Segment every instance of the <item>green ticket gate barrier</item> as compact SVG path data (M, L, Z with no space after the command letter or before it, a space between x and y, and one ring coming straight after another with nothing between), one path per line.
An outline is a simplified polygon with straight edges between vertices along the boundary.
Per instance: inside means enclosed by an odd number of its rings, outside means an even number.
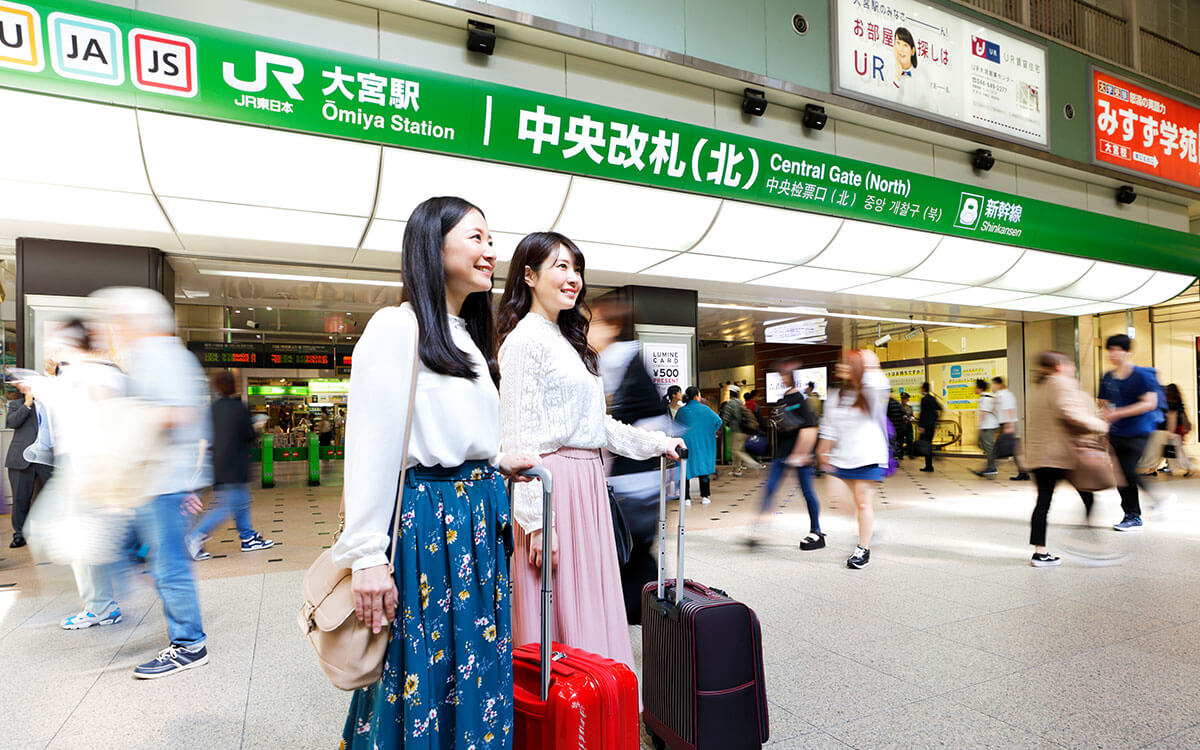
M274 435L271 433L264 433L262 437L261 464L261 482L263 488L271 488L275 486L274 462Z
M733 459L732 453L731 436L731 431L729 427L725 426L723 429L723 434L724 462L727 464L732 463Z
M307 438L308 486L318 486L320 483L320 451L318 434L314 432L308 432Z

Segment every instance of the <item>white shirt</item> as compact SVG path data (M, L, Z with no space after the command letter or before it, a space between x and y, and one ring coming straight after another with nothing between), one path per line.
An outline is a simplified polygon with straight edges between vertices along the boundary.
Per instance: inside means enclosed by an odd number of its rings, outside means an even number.
M1016 399L1011 390L1005 388L995 393L997 418L999 424L1006 424L1015 423L1019 420L1017 409L1017 404Z
M883 426L890 389L887 377L881 372L876 370L864 372L863 387L869 409L867 413L853 405L853 399L849 399L849 403L843 403L839 389L831 389L824 405L824 412L819 431L820 438L834 441L834 446L831 452L830 463L837 468L850 469L873 465L887 466L890 459L889 448Z
M410 304L380 309L371 319L354 349L346 427L344 492L345 504L345 528L332 549L335 563L356 570L388 563L387 551L392 527L392 515L397 506L405 423L409 407L415 409L406 465L454 467L471 460L487 460L494 465L499 462L500 430L499 396L482 355L461 318L448 315L452 342L471 357L477 377L474 381L434 373L422 363L417 376L416 404L408 404L417 321Z
M985 392L979 397L977 410L979 414L979 429L995 429L999 427L999 422L997 415L999 406L998 399L990 393Z
M500 348L499 359L501 373L502 447L506 454L544 455L565 447L588 449L606 448L613 453L640 460L649 459L666 451L670 440L664 433L644 430L621 423L607 415L602 379L588 371L579 354L563 335L556 324L535 313L529 313L518 323ZM540 487L533 483L515 484L512 500L514 518L527 533L541 529L543 512Z

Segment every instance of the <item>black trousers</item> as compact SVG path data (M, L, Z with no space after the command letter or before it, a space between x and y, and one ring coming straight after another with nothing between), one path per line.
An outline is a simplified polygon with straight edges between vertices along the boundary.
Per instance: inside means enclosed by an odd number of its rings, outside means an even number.
M710 497L710 478L708 475L698 476L701 497ZM690 480L686 480L684 484L685 499L691 499L690 488Z
M896 430L897 440L899 444L899 451L898 458L902 458L906 456L912 456L912 449L914 441L913 434L913 427L911 423L905 423Z
M1139 488L1146 490L1137 466L1145 450L1149 435L1129 436L1110 436L1109 440L1125 482L1124 486L1118 487L1122 508L1125 514L1140 517L1141 513L1139 497Z
M1037 493L1037 501L1031 520L1030 544L1036 546L1045 546L1046 540L1047 520L1055 488L1059 481L1066 478L1066 470L1058 468L1038 468L1033 470ZM1080 496L1085 508L1085 515L1089 517L1094 503L1094 494L1090 492L1079 492Z
M52 467L44 464L32 463L25 469L9 469L9 477L13 496L11 520L13 532L15 536L23 535L24 524L36 494L49 479L52 473Z

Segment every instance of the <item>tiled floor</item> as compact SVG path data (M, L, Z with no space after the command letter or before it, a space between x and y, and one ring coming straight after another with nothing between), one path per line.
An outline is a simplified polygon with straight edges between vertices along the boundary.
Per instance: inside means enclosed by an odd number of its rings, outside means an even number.
M1167 515L1149 522L1145 534L1129 537L1101 528L1120 517L1115 492L1101 494L1094 528L1084 528L1079 503L1064 486L1051 516L1050 545L1067 559L1060 569L1034 569L1028 566L1028 516L1033 504L1031 484L975 479L966 460L945 460L933 476L906 471L889 480L877 504L879 531L868 570L849 571L843 561L856 542L847 504L819 483L830 547L801 553L795 544L808 528L803 501L793 493L765 531L765 543L750 553L741 543L759 497L761 476L717 480L713 505L690 508L686 575L719 586L757 609L763 625L773 748L1200 748L1200 507L1195 480L1160 479L1155 486L1176 492L1180 500ZM56 623L79 606L69 570L32 564L25 550L0 551L0 669L7 698L0 705L0 748L138 747L143 748L336 748L349 697L326 683L294 624L299 577L336 528L339 488L290 486L256 492L255 524L281 544L270 551L241 554L230 529L209 545L216 558L196 565L212 664L163 681L133 681L129 670L165 643L165 625L147 576L134 576L121 600L126 619L117 626L67 633Z

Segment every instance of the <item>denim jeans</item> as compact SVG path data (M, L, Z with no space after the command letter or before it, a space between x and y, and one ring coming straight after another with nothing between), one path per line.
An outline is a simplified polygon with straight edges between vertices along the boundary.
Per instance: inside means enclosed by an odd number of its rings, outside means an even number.
M796 467L799 485L805 498L810 519L810 532L820 532L819 517L819 502L813 486L813 467L809 465ZM785 471L789 468L785 458L779 457L772 462L767 479L761 510L762 514L766 512L770 506L772 498Z
M242 483L215 484L213 491L213 504L200 519L192 534L206 538L228 515L232 515L236 525L240 539L244 540L252 538L256 533L251 523L251 492L248 484Z
M133 531L141 541L150 546L149 568L162 603L171 643L188 646L202 643L207 639L202 626L199 602L192 570L192 560L184 542L188 521L180 507L186 493L176 493L158 496L136 509L133 519ZM122 566L117 564L76 568L76 578L87 609L96 614L103 612L114 599L113 577Z

